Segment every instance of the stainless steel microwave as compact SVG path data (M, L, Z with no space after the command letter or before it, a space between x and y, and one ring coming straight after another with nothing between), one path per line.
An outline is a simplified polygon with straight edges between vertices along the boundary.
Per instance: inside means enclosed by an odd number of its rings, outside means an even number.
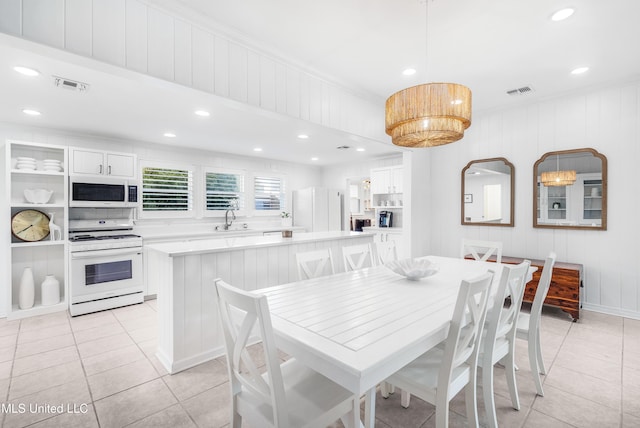
M138 186L136 182L131 183L126 180L120 180L112 178L91 178L79 177L70 177L69 207L106 207L121 208L136 207L138 202Z

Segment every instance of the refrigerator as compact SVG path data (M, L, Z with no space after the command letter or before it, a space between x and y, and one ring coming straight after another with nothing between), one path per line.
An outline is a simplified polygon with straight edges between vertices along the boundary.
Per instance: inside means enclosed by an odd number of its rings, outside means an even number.
M319 187L312 187L303 189L292 191L292 207L293 225L305 228L307 232L339 231L343 229L343 193L338 190Z

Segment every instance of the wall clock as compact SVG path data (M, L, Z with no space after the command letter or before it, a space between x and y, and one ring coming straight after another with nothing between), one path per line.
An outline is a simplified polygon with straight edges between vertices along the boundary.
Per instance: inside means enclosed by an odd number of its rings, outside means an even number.
M41 211L30 209L17 212L12 218L11 223L11 228L13 236L23 241L32 242L39 241L45 238L49 235L49 217Z

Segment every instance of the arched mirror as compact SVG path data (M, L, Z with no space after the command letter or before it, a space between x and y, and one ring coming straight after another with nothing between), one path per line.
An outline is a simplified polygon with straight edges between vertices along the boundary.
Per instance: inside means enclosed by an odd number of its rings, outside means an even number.
M533 226L539 228L562 228L600 230L606 230L607 218L607 160L605 156L590 148L570 150L545 153L534 165L533 178L534 189L533 212Z
M461 183L462 187L461 194L461 225L509 226L514 227L514 185L515 177L513 164L504 158L499 158L475 160L468 163L462 171Z

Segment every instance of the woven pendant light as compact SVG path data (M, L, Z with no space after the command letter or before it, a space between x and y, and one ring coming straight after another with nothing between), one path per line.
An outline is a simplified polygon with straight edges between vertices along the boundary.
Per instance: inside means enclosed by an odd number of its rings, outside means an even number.
M451 143L461 139L464 135L464 131L471 125L471 90L465 86L454 83L428 83L411 87L395 93L387 99L385 109L385 132L392 137L393 144L405 147L431 147ZM428 0L425 2L426 26L428 30ZM428 69L428 31L426 31L427 45L426 60Z
M562 186L573 185L576 180L576 170L569 170L559 171L559 155L556 155L556 171L542 172L540 176L540 180L543 185L547 187Z
M544 186L562 186L573 185L576 180L576 171L570 170L565 171L559 171L541 172L541 181Z
M461 139L464 135L464 131L471 125L471 90L465 86L453 83L430 83L412 87L399 91L388 98L386 102L386 133L392 137L393 144L406 147L431 147L451 143Z

